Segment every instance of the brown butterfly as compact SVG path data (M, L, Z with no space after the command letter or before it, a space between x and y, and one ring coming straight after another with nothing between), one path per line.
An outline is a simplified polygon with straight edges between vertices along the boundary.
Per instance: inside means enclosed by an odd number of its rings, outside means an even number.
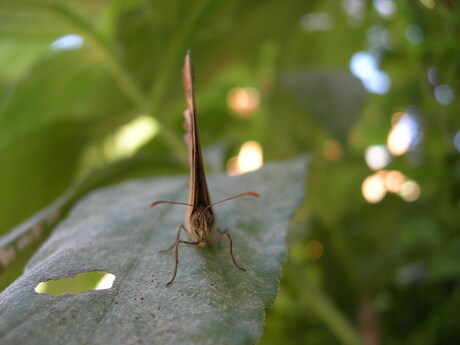
M171 280L165 285L171 285L176 276L179 261L178 252L178 244L195 245L204 247L210 244L215 243L225 238L229 239L229 251L233 264L240 270L245 271L245 269L238 265L233 254L231 237L228 233L224 233L214 238L217 232L222 233L218 228L215 215L212 206L222 202L237 198L243 196L252 196L259 197L258 193L250 192L242 193L220 201L212 203L210 198L205 175L197 125L197 115L193 83L194 79L193 68L190 55L190 50L186 55L183 70L183 83L185 90L185 96L188 108L184 113L187 143L189 148L189 161L191 165L191 169L189 187L189 198L187 203L168 201L158 201L151 203L151 207L163 203L184 205L188 206L185 218L185 225L180 225L177 233L176 240L170 248L161 251L165 252L175 248L175 266L173 276ZM191 241L180 240L180 236L183 229L190 237Z

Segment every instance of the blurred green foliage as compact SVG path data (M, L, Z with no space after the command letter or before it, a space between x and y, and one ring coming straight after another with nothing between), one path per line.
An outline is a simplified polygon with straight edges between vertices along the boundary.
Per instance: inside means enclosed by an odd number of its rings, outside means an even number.
M454 144L455 134L459 140L460 14L453 1L312 1L278 0L250 1L116 1L1 0L0 11L0 235L4 233L60 196L78 176L97 171L97 176L84 191L131 177L187 172L181 127L184 104L180 71L185 51L191 48L197 76L196 88L202 146L209 151L208 172L221 169L246 140L257 140L263 147L265 160L275 160L310 151L312 159L306 204L297 216L289 238L289 260L285 265L279 295L274 307L268 310L267 325L260 344L358 343L357 333L369 344L454 344L460 341L456 318L460 305L460 237L459 233L460 155ZM397 170L420 185L420 198L410 203L392 193L376 204L367 203L361 192L362 182L373 173L363 158L368 145L386 145L394 113L409 110L416 115L421 140L403 155L394 157L387 169ZM141 114L158 120L159 132L133 156L113 161L106 156L103 146L118 128ZM368 93L350 71L350 59L359 51L371 53L392 82L388 91L382 94ZM226 96L231 87L256 87L262 102L251 118L238 118L227 104ZM53 50L49 44L70 33L83 37L83 46L74 50ZM448 85L448 101L436 94L442 85ZM314 254L319 242L321 255Z

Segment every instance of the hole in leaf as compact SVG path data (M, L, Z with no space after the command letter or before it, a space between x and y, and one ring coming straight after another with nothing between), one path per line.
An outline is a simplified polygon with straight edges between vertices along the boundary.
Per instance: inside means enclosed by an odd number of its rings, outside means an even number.
M90 271L92 272L78 273L74 277L70 278L63 277L56 280L50 280L39 283L34 289L36 293L43 293L54 296L61 295L68 293L75 294L86 292L90 290L98 290L109 289L111 288L116 277L112 274L104 271Z

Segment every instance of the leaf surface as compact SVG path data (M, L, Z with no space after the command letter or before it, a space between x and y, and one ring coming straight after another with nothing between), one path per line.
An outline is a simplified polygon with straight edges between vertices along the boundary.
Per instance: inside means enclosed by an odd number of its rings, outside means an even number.
M221 242L205 248L181 246L179 270L175 281L169 288L164 284L171 278L174 265L174 253L160 254L159 250L167 248L173 243L178 227L183 221L184 210L178 205L159 205L152 209L147 206L155 200L186 201L188 177L135 180L94 192L79 202L27 265L24 274L0 295L0 344L134 344L145 343L168 344L254 344L262 332L265 307L272 304L277 293L280 264L285 258L286 250L285 238L293 213L303 199L306 161L304 157L292 161L270 164L256 172L232 178L222 175L208 176L208 182L212 198L216 201L246 191L254 191L262 194L260 199L246 197L218 205L215 209L220 227L232 235L236 260L248 271L241 272L232 265L228 251L228 243ZM55 296L35 293L34 289L39 282L99 270L112 273L117 277L111 289Z

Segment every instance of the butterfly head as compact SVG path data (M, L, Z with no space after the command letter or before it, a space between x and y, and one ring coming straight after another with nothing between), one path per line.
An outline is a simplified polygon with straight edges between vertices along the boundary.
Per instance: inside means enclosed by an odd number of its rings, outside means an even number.
M193 212L190 218L190 223L189 225L191 234L197 242L198 241L202 242L205 244L210 235L214 233L215 227L215 216L209 208L205 210L198 210L195 212Z

